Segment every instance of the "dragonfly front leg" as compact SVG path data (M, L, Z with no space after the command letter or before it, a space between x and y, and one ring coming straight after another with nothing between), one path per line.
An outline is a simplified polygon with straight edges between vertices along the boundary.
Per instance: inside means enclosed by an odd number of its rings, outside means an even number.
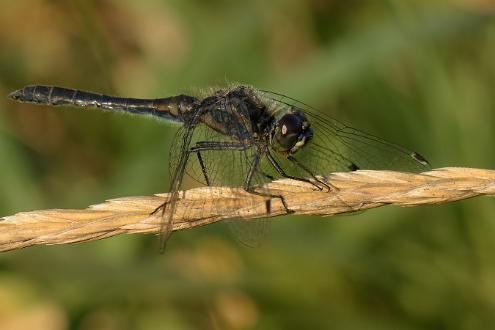
M269 152L267 152L267 157L271 164L278 174L285 178L304 182L309 183L316 187L319 190L324 189L313 182L307 179L293 176L286 174L285 172ZM296 165L311 175L312 178L323 186L329 191L331 190L329 185L315 177L315 175L300 163L291 156L287 158Z

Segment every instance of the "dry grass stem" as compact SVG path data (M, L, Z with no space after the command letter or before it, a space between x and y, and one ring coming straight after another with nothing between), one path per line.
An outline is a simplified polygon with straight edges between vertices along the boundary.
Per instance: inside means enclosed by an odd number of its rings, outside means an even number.
M303 182L286 179L276 181L266 185L270 192L277 195L283 195L287 205L296 214L302 214L328 216L373 208L388 204L404 206L413 206L429 204L441 204L482 195L493 195L495 191L495 171L479 169L450 167L438 169L418 174L384 171L362 171L332 174L328 181L339 190L330 192L316 190L314 186ZM117 198L80 210L66 210L58 209L23 212L0 219L0 252L36 245L66 244L101 239L125 233L159 233L160 215L151 215L151 212L167 199L167 194L149 196ZM204 187L184 191L180 195L173 225L174 231L192 228L231 218L252 219L285 214L285 210L280 200L275 198L271 203L271 213L267 215L266 198L249 194L240 189L221 187Z

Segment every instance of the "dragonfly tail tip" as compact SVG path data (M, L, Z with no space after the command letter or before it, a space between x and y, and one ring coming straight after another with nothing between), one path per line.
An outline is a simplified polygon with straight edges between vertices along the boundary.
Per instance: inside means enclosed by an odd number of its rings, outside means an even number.
M22 98L23 94L23 90L17 90L12 92L8 95L8 97L9 99L14 100L18 100Z

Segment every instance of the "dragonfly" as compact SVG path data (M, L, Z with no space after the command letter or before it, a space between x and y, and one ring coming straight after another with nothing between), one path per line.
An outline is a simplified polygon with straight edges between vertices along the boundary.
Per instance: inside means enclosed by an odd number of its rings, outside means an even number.
M381 170L385 169L417 172L430 169L428 161L418 153L346 125L291 97L241 84L233 84L228 87L208 90L195 96L185 94L155 99L143 99L112 96L63 87L35 85L16 90L9 95L11 99L20 102L49 106L71 106L150 116L180 125L171 144L169 162L170 181L169 198L155 212L161 212L160 243L162 252L172 232L174 214L180 191L185 179L203 186L241 187L253 197L266 197L266 214L270 215L272 199L280 199L288 215L291 211L281 195L275 195L259 188L264 184L279 178L287 178L309 183L317 189L332 193L337 189L322 179L334 172L364 169Z

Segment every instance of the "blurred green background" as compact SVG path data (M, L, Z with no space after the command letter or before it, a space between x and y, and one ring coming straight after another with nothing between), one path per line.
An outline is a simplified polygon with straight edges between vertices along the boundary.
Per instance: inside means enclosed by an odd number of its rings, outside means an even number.
M328 1L320 0L292 1L106 0L95 1L3 0L0 13L0 96L28 84L53 84L132 97L164 97L233 80L280 92L304 101L340 120L423 153L435 167L458 166L494 168L495 86L495 4L489 0L401 1ZM314 328L351 329L490 329L495 322L495 200L481 198L448 205L407 209L387 207L351 216L327 218L293 216L274 219L270 235L259 249L240 246L222 223L174 234L164 255L159 255L157 237L130 235L85 244L32 248L0 254L0 323L2 329L287 329ZM80 208L111 198L164 192L168 186L168 150L175 128L149 119L74 109L51 109L14 103L0 97L0 216L28 210L48 208Z

